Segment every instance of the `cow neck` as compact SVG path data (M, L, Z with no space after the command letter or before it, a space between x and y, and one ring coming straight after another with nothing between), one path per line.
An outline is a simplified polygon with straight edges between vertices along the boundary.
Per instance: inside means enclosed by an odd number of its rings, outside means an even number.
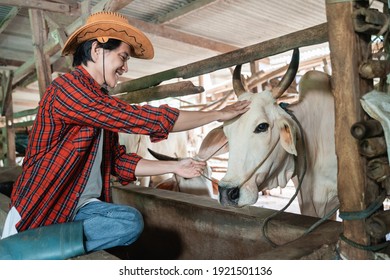
M273 247L277 247L278 245L272 241L269 237L267 233L267 226L269 221L280 213L284 212L291 204L298 194L301 188L304 177L306 172L307 164L306 149L304 135L303 130L300 123L295 116L292 111L288 110L287 107L289 105L281 105L281 109L282 108L287 112L296 123L299 129L299 137L296 142L297 144L297 156L295 156L295 163L294 172L293 176L297 175L298 179L298 186L296 186L295 192L286 205L281 209L267 217L263 222L262 231L264 237L265 237L266 241L270 243Z
M307 159L306 152L307 154L306 148L304 134L302 127L300 123L295 117L292 113L292 117L298 126L299 128L299 135L296 142L297 144L297 154L294 158L295 162L294 171L294 175L298 176L298 178L300 182L302 181L304 176L305 176L307 165Z
M295 163L293 176L297 176L298 177L299 185L298 189L299 188L304 177L306 172L307 166L306 146L305 144L304 133L302 127L300 123L293 113L292 111L287 109L287 106L281 106L290 116L297 125L298 127L298 135L296 139L296 144L297 156L294 156Z

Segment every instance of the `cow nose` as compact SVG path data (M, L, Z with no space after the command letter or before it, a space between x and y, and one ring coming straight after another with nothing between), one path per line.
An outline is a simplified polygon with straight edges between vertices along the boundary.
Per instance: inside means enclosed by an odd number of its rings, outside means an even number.
M219 203L220 201L221 205L228 206L232 206L237 207L239 198L239 189L240 188L236 187L231 188L218 186L219 194Z
M240 191L238 187L234 187L236 188L232 188L228 190L228 196L229 200L234 201L236 201L239 197L239 195Z

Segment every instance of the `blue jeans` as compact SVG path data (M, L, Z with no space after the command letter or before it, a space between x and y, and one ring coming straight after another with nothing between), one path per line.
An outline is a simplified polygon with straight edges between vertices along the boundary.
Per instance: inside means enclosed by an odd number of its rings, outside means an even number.
M74 219L76 221L83 221L83 225L85 238L85 248L87 252L102 250L118 246L128 245L136 241L142 232L144 225L142 216L138 210L128 206L109 203L99 201L95 201L89 203L81 208L76 215Z

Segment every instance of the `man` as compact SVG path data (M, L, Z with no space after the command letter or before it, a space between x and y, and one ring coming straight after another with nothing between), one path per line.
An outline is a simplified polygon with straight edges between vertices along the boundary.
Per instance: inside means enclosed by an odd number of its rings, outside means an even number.
M21 175L15 183L11 198L11 208L7 218L2 238L27 230L55 224L68 223L75 221L82 221L85 250L89 252L132 243L138 238L144 228L141 214L135 208L111 203L111 191L109 181L111 175L116 176L123 185L135 180L137 176L148 176L169 173L174 173L184 177L192 178L201 174L206 164L188 158L180 161L160 162L143 159L134 153L127 153L124 147L118 144L118 132L150 135L152 141L167 139L169 133L191 129L215 121L223 121L231 119L249 110L247 102L238 102L219 111L199 112L178 110L167 105L163 105L159 107L131 105L108 95L107 89L115 86L120 75L128 71L128 58L152 59L154 54L153 46L147 37L139 30L130 25L124 17L116 13L101 12L90 16L86 24L74 32L68 39L63 48L63 55L73 54L73 71L55 79L47 89L40 103L35 122L31 132Z

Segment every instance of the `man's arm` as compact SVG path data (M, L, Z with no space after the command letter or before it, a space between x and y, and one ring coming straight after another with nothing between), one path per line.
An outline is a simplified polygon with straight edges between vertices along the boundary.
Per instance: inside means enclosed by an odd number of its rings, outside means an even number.
M159 175L169 173L173 173L185 178L191 178L199 176L203 173L206 163L201 161L196 161L190 158L186 158L181 160L175 161L161 161L153 160L141 159L138 163L135 170L135 176L148 176Z
M249 106L250 102L245 100L246 101L239 101L220 110L216 111L183 111L181 110L178 118L176 121L172 131L174 132L183 131L195 128L210 123L214 121L226 121L232 119L237 116L242 114L249 110Z

